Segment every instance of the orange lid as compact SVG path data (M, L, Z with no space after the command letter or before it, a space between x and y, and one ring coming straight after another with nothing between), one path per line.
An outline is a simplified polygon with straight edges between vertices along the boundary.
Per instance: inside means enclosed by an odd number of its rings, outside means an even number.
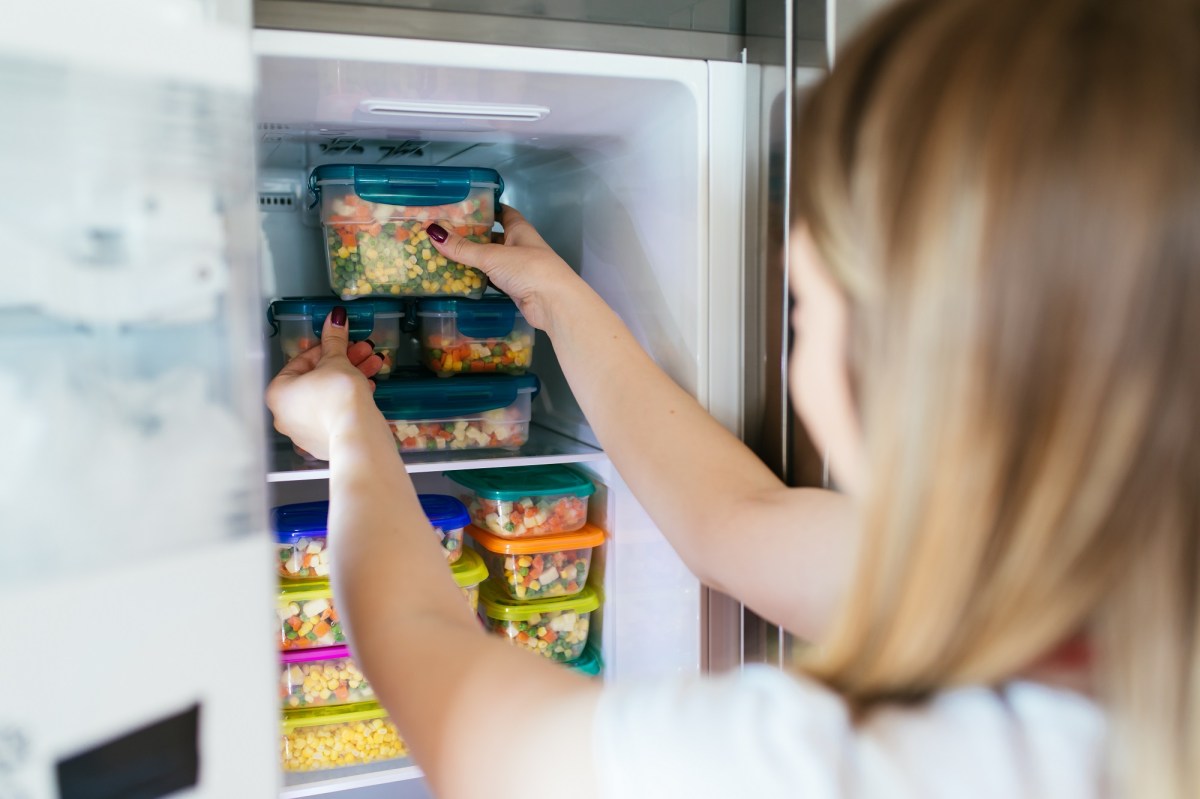
M604 543L605 533L600 529L590 524L585 524L582 528L576 531L543 536L529 536L517 538L504 538L472 525L465 527L464 532L486 549L494 553L511 554L533 554L564 550L594 547Z

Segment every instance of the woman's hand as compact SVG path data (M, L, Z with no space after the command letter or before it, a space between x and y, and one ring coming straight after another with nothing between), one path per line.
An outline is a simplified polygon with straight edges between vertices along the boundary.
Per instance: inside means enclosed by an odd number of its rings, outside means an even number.
M500 220L504 231L502 242L487 244L474 242L448 231L435 223L426 228L437 250L450 259L478 268L488 276L492 284L510 296L517 304L525 318L536 328L549 331L553 323L553 310L570 307L569 294L587 285L546 243L528 221L512 207L501 204Z
M350 344L345 307L336 306L324 322L321 343L298 355L287 363L267 387L266 402L273 414L276 429L290 438L294 444L320 459L329 460L330 438L363 411L373 409L371 394L375 387L371 379L382 367L383 363L368 340Z

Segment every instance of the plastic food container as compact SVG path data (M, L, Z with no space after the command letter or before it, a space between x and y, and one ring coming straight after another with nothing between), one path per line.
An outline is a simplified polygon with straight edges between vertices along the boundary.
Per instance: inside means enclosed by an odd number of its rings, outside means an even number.
M477 611L479 600L479 586L488 577L488 571L481 556L474 550L463 550L462 557L452 565L452 572L455 580L473 611Z
M283 584L279 594L277 613L280 623L280 645L282 650L308 649L333 646L345 643L345 636L333 603L333 593L328 581L309 581Z
M480 608L485 624L490 630L507 638L510 642L560 662L574 661L581 656L587 643L591 612L600 607L600 599L594 589L588 588L573 596L534 602L516 602L488 582L481 589Z
M565 466L544 465L498 469L447 472L446 476L466 489L462 496L470 511L471 523L504 538L519 538L527 536L542 536L579 530L587 521L588 498L595 492L595 486L587 477Z
M336 304L346 307L350 341L355 342L369 338L375 346L374 351L383 359L383 366L377 375L386 377L392 372L401 339L401 322L404 316L402 301L384 299L362 300L352 303L326 297L276 299L268 308L267 317L274 335L278 335L282 354L288 360L319 343L324 320Z
M309 180L310 190L318 203L325 236L330 285L344 300L362 296L463 296L479 298L487 287L486 277L479 271L441 256L428 239L427 226L434 222L475 242L489 242L503 182L497 171L482 168L349 165L322 165L313 170Z
M391 428L399 451L403 453L442 450L484 449L518 449L528 440L532 401L540 385L534 375L471 375L443 381L426 372L426 376L402 379L400 375L378 385L373 398Z
M499 372L522 375L532 362L534 332L512 300L506 297L487 297L475 301L451 299L423 300L417 312L420 322L420 334L424 364L442 377L463 373L480 373Z
M284 711L282 729L282 758L284 771L292 772L316 771L351 765L357 765L404 757L408 749L382 707L375 702L363 702L350 705L332 707L302 708Z
M603 666L601 658L595 647L588 644L579 658L569 663L569 667L575 671L586 676L595 677L601 673Z
M361 671L353 662L345 645L320 649L288 651L281 654L280 697L284 708L315 707L341 705L373 700L374 693Z
M467 526L466 532L478 546L489 572L489 582L515 600L528 600L567 596L580 593L585 586L594 547L604 543L604 533L597 527L586 525L578 531L548 536L513 539L502 538L475 526Z
M448 563L454 563L459 559L462 553L463 528L469 523L470 517L465 506L452 496L432 494L422 494L418 498L426 516L440 538Z
M277 507L271 510L271 523L278 542L278 570L281 577L291 580L322 580L328 578L330 569L327 546L327 528L328 502L316 502L296 503Z

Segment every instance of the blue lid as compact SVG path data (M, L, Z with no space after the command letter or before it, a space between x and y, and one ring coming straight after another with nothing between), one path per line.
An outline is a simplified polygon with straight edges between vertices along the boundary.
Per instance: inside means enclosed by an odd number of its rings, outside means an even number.
M487 168L411 166L345 165L328 164L316 167L310 175L309 188L315 199L319 199L321 182L353 183L356 194L367 201L404 206L426 206L456 203L467 198L473 186L493 186L497 204L504 188L503 180L497 171Z
M271 510L271 523L278 542L282 544L294 544L302 538L325 537L328 532L328 500L282 505ZM452 530L466 526L470 520L468 509L458 500L452 496L429 494L418 495L421 506L432 526L443 530Z
M462 299L434 299L421 301L417 312L419 316L438 314L455 315L458 332L464 336L480 339L493 338L503 338L512 332L516 318L522 316L514 301L507 297L492 296L474 300Z
M329 504L326 500L282 505L271 510L271 524L278 542L282 544L294 544L302 538L323 537L327 535L328 515Z
M374 328L376 314L392 313L404 317L404 304L401 300L367 298L349 301L334 297L293 297L277 300L268 305L267 318L272 328L272 336L279 332L278 317L285 315L310 316L314 334L320 336L324 320L336 305L346 306L351 342L366 339Z
M438 378L421 368L394 370L389 380L378 384L374 394L375 403L386 419L398 420L441 419L485 412L512 405L521 393L532 393L535 397L541 386L533 374L517 375L498 374L492 375L462 375L447 379Z
M470 515L465 505L453 496L433 494L420 494L418 498L423 510L432 526L444 531L458 529L466 526L470 521Z

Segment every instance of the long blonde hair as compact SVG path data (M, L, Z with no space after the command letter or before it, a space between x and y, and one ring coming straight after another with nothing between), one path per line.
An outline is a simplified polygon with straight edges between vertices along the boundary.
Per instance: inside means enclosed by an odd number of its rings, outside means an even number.
M1097 646L1099 686L1114 726L1112 786L1125 795L1178 799L1200 795L1200 145L1200 6L1192 0L915 0L890 8L845 50L837 67L803 105L795 148L795 209L844 292L851 308L849 363L868 451L860 566L843 613L808 669L865 710L883 702L918 700L953 685L1004 682L1082 629Z

